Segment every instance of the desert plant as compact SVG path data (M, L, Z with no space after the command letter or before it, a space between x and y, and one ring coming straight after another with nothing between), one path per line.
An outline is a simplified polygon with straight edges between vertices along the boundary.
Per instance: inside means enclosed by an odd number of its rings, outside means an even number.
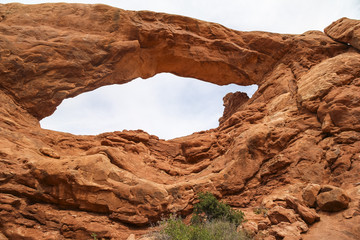
M216 220L207 222L202 224L188 225L184 224L181 219L173 216L166 220L162 221L160 224L160 231L153 234L152 236L157 240L247 240L251 239L242 231L237 232L235 224L228 221L222 220Z
M245 232L241 231L237 231L237 226L233 223L224 220L218 219L203 225L206 230L214 240L250 240L251 238Z
M185 224L184 224L182 220L174 215L171 215L169 219L161 221L160 224L160 229L161 227L160 234L162 236L161 240L170 239L175 240L190 239L191 233L191 229Z
M98 238L98 235L95 233L91 233L90 236L91 236L93 240L105 240L109 239L107 237L103 238L105 237Z
M237 226L241 224L244 219L244 214L243 212L232 209L228 204L218 201L213 194L208 192L204 193L199 193L198 198L200 203L195 204L194 208L194 212L192 220L193 223L205 222L214 220L219 219L233 223Z
M251 239L242 231L237 232L237 227L244 219L244 213L233 209L228 205L222 202L220 202L210 193L207 192L198 194L199 203L195 204L194 208L194 212L191 225L184 224L181 218L171 215L169 219L160 221L160 230L151 235L157 240L244 240Z
M91 236L93 239L93 240L97 240L97 234L96 233L92 233Z

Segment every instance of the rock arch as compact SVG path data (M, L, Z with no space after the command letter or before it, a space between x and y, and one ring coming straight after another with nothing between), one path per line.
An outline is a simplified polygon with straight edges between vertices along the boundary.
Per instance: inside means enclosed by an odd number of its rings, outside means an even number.
M4 73L0 77L1 87L14 97L22 106L38 119L51 115L62 100L105 85L128 82L138 77L147 78L161 72L169 72L179 76L195 78L221 85L232 83L243 85L258 84L277 62L288 48L289 44L285 35L261 32L240 32L228 29L218 24L205 22L186 17L145 11L139 12L127 11L104 5L84 5L78 4L66 5L60 3L49 5L33 5L9 4L1 6L1 11L5 13L2 25L3 36L0 44L3 49L1 67ZM17 33L12 32L11 25L21 25L26 26ZM26 12L26 17L11 12ZM44 14L50 11L52 15L46 15L47 21L43 20Z
M11 239L24 238L39 239L40 235L55 238L85 239L95 230L101 237L127 239L130 230L142 234L150 223L159 219L163 213L177 212L186 215L190 213L197 191L210 191L234 206L252 208L253 204L259 204L267 195L270 199L279 199L277 193L300 193L308 182L344 185L352 198L358 199L356 185L360 171L358 157L360 120L359 81L360 67L358 45L358 20L340 19L325 29L326 34L319 31L310 31L300 35L284 35L259 32L238 32L213 23L208 23L189 18L159 13L125 11L102 5L60 4L26 5L17 4L0 5L0 169L0 218L0 233ZM226 102L236 110L229 111L218 128L169 141L164 141L140 131L113 132L96 136L78 136L41 129L38 120L52 113L62 100L107 84L128 82L137 77L146 78L160 72L169 72L182 76L188 76L222 85L231 82L242 85L259 84L259 89L249 101L236 101L236 95L227 97ZM357 205L351 204L346 226L338 219L326 217L318 229L319 234L334 234L339 240L358 236L358 216L351 214L359 210ZM342 229L324 229L334 222ZM316 240L315 234L309 231L306 236ZM275 225L269 231L278 234Z

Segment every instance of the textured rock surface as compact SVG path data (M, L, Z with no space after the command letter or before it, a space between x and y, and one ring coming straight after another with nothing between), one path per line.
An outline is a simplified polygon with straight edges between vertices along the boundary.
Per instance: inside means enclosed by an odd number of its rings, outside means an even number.
M300 240L302 239L301 234L302 233L306 232L308 229L306 225L306 224L298 222L291 223L285 222L280 222L282 223L273 226L270 230L270 234L276 237L276 239L281 239L296 240Z
M360 55L356 47L357 31L347 31L350 27L356 29L360 21L343 19L332 24L325 34L319 31L310 31L300 35L287 35L259 32L241 32L228 29L220 25L189 18L161 13L127 11L102 5L60 4L36 5L0 4L0 168L0 233L10 239L88 239L93 232L100 238L127 239L132 232L137 237L146 232L149 226L171 211L185 216L190 213L198 191L210 191L234 207L251 208L261 203L264 197L287 192L298 195L309 184L329 184L343 188L350 193L352 211L345 219L341 212L333 216L324 216L307 231L307 225L298 221L274 225L268 230L278 237L299 237L300 233L309 239L332 239L355 239L360 236L357 217L359 192L353 184L359 182L360 166ZM62 100L105 85L126 83L137 77L147 78L161 72L169 72L218 84L236 83L241 85L258 84L259 88L252 98L242 102L230 97L228 110L218 128L167 141L161 140L142 131L129 131L106 133L95 136L79 136L41 129L38 120L52 114ZM341 223L333 231L330 223Z
M317 184L309 184L304 190L302 196L302 198L307 206L311 207L315 207L316 199L317 196L320 190L321 186Z
M315 210L307 207L303 204L297 199L293 197L288 197L285 199L288 207L294 209L296 213L298 213L303 220L308 224L312 224L315 222L320 220L320 216L317 214Z
M272 224L276 225L282 222L284 222L293 223L297 221L299 217L297 216L296 215L294 210L292 209L286 209L282 207L278 206L277 206L273 208L268 212L269 221L270 220Z
M322 211L335 212L348 208L349 203L351 199L349 197L342 189L335 187L329 186L325 186L323 187L322 187L318 196L317 197L317 203L319 207Z
M219 119L219 123L221 124L230 117L236 112L240 110L241 106L243 106L249 99L249 98L246 93L240 92L236 92L234 93L228 93L223 99L224 105L223 103L224 109L223 116Z
M332 24L325 29L325 33L329 35L329 36L337 41L339 41L350 45L360 50L360 25L359 21L351 19L346 18L342 18Z

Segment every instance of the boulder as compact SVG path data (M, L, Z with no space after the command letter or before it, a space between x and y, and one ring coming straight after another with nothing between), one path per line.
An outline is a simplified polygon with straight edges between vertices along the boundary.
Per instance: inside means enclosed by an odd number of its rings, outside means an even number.
M269 210L268 213L268 217L272 224L278 224L282 222L286 222L291 223L296 222L298 219L294 210L292 209L286 209L280 206L275 206L275 207Z
M293 223L281 222L280 224L274 225L269 229L269 233L274 236L278 239L285 239L286 236L289 239L299 240L303 238L301 238L301 233L308 231L308 229L305 223L297 222Z
M302 219L308 224L312 224L315 222L320 220L320 216L317 214L315 210L307 207L303 204L297 199L289 196L289 197L286 198L286 202L288 206L289 207L295 210L295 212L299 214Z
M347 208L351 200L349 196L341 189L337 187L326 185L321 188L320 191L319 195L317 197L317 204L319 208L323 211L332 212L336 212Z
M257 233L259 229L258 228L258 224L254 221L250 221L252 220L248 221L247 221L242 224L241 227L246 233L252 236L256 235L256 233Z
M320 216L318 215L314 209L309 209L311 208L306 207L303 205L298 205L297 210L298 213L301 217L306 223L311 224L320 220Z
M258 230L265 230L270 226L271 222L267 219L266 220L260 221L258 223Z
M321 187L317 184L310 184L305 187L303 192L302 195L303 200L306 205L310 207L314 207L316 202L316 198Z

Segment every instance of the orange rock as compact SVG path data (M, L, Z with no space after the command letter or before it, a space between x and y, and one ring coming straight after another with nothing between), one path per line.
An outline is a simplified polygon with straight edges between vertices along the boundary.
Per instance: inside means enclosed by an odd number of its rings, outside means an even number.
M321 188L320 191L319 195L317 197L317 203L320 209L324 211L331 212L336 212L347 208L351 199L342 189L327 185Z
M219 25L181 16L145 11L127 11L103 5L58 4L25 5L13 3L0 5L0 168L0 231L7 239L87 239L94 233L99 238L125 239L131 234L138 236L147 232L152 224L173 212L186 217L190 214L198 192L210 191L231 205L251 209L267 196L288 194L301 196L302 192L299 188L308 184L331 184L354 193L360 172L359 154L360 144L359 100L360 74L360 53L356 52L359 20L342 19L327 28L326 33L311 31L298 35L235 31ZM240 93L231 94L224 98L226 108L218 128L167 141L140 131L107 132L96 136L80 136L41 129L39 120L50 115L63 100L105 85L125 83L138 77L147 78L162 72L169 72L180 76L191 77L221 85L232 83L243 85L257 84L259 88L250 100ZM316 226L335 222L342 223L343 215L321 216L321 221L311 226L308 234L305 222L281 222L275 226L270 227L277 237L315 236L324 236L326 231ZM353 216L338 228L355 236L358 232L354 227L358 216ZM278 197L273 204L286 206L285 197ZM312 236L311 227L316 230Z
M277 206L273 208L268 212L268 217L272 224L276 225L282 222L294 223L294 222L298 221L298 216L296 216L295 211L292 209L286 209L280 206Z
M281 224L275 225L272 226L269 232L272 235L276 237L276 239L285 239L298 240L302 239L300 234L306 232L307 228L305 223L301 224L298 223L300 222L290 223L286 222L282 222Z
M305 187L303 192L302 194L302 198L306 205L310 207L315 207L316 199L317 196L319 191L320 191L321 186L317 184L310 184Z
M233 93L229 93L223 98L224 106L224 110L223 115L219 120L220 124L227 120L229 118L241 108L241 106L247 102L249 98L246 93L240 92L237 92Z
M358 49L360 49L360 42L358 37L360 34L360 24L358 20L349 19L344 17L334 22L329 26L325 29L325 33L329 35L329 36L337 41L347 43L354 47Z
M295 212L299 214L302 219L308 224L312 224L315 222L320 220L320 216L317 214L315 210L307 207L303 204L297 199L293 197L287 197L286 200L287 206L295 210Z
M241 229L247 233L248 234L252 236L256 235L256 234L258 231L258 224L256 222L252 221L247 221L242 224L240 229Z

